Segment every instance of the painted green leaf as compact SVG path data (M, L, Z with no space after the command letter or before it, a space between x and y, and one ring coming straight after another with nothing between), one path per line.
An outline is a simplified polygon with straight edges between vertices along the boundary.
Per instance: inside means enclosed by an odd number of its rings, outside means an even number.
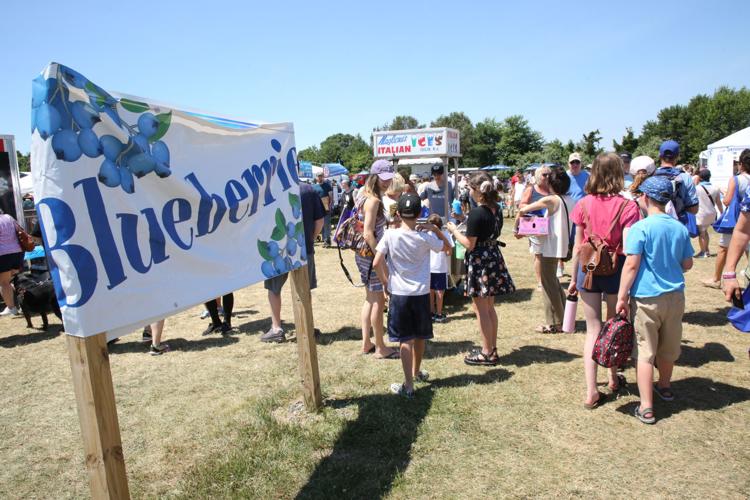
M261 240L258 240L257 242L259 253L263 258L263 259L269 261L274 259L270 256L270 254L268 248L268 246L266 242Z
M271 238L276 241L279 241L284 238L286 234L284 229L280 228L281 227L275 227L272 233Z
M289 201L291 206L296 208L300 208L300 197L292 193L289 193Z
M278 228L284 233L286 229L286 220L284 215L281 209L277 209L275 215L276 227Z
M104 94L102 90L94 84L92 82L88 81L85 86L85 89L98 95L104 97Z
M150 109L148 105L144 103L136 101L131 100L123 97L120 101L121 106L130 112L137 113L141 113L146 111Z
M304 234L304 227L303 222L298 222L295 226L295 235L298 236L302 234Z
M159 123L156 133L148 139L152 143L153 143L161 139L165 135L171 124L171 119L172 113L170 110L168 113L164 113L158 114L155 117Z

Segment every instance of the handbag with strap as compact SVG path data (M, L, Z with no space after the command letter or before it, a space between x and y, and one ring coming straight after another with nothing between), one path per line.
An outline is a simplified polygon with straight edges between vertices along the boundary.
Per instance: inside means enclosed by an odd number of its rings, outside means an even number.
M606 241L611 235L613 229L619 223L621 215L628 201L623 200L605 235L603 237L591 232L588 238L583 242L579 251L579 260L582 269L585 274L583 288L590 289L593 284L593 276L610 276L615 274L617 270L616 262L617 256L617 251L621 245L621 241L613 250L609 247ZM592 228L585 202L582 206L584 221L587 227Z
M362 257L374 259L374 253L367 242L364 237L364 221L359 219L359 212L364 208L365 199L362 203L357 205L352 211L350 216L344 221L339 223L334 235L334 241L336 242L340 261L340 265L346 277L354 287L365 287L369 285L373 267L373 259L370 263L365 284L355 284L349 272L344 263L341 249L350 249Z
M16 223L16 235L22 250L26 252L34 250L36 246L32 236L25 231L21 226Z
M719 217L712 225L712 226L717 233L724 234L731 234L738 221L740 212L740 203L742 200L740 199L739 180L737 176L734 177L735 189L734 194L730 203L725 209Z

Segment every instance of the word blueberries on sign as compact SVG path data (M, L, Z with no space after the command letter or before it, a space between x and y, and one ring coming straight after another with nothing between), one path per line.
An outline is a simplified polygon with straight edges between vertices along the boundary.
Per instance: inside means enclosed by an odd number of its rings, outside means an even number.
M123 248L127 262L132 270L141 274L148 273L152 266L170 259L166 249L166 238L183 251L191 250L195 239L214 233L225 220L235 224L248 220L257 213L261 202L264 208L276 202L271 186L273 178L278 178L284 192L300 182L296 170L297 160L295 147L286 153L286 165L273 154L259 165L253 165L242 172L239 179L231 179L226 182L223 195L207 191L193 172L185 176L184 180L197 191L199 198L197 213L189 200L182 198L169 199L160 207L144 207L138 214L122 213L114 214L120 225L119 231L111 225L99 183L93 176L74 182L73 187L81 190L97 248L92 249L70 242L76 231L76 215L68 204L61 199L50 197L38 201L38 208L47 207L52 226L45 225L44 230L50 256L50 265L56 287L57 298L61 306L81 307L90 299L97 287L98 277L96 258L100 259L106 275L108 289L113 289L127 280L123 257L117 248ZM75 302L69 304L63 290L57 287L60 278L55 255L62 251L78 277L80 294ZM148 228L148 245L150 256L141 255L138 237L138 223L144 218ZM282 147L278 140L272 139L271 146L276 153L281 153ZM293 234L297 245L297 226L289 226L287 236ZM286 251L290 256L295 253L287 242ZM293 215L301 215L300 211L293 208ZM277 266L286 269L289 263Z

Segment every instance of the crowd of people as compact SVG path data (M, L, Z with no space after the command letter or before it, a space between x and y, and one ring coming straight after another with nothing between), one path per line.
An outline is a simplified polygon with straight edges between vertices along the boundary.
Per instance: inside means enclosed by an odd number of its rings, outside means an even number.
M646 424L656 421L653 393L668 401L678 397L671 390L672 369L680 353L685 282L683 274L692 267L693 259L710 257L708 230L732 205L741 211L734 230L723 222L713 279L703 283L710 288L725 287L727 301L740 292L735 269L750 240L750 149L736 157L736 172L724 193L711 183L711 171L678 165L680 144L667 140L660 146L658 162L646 156L632 158L629 153L601 153L586 170L578 153L570 154L567 167L542 164L531 176L518 171L506 183L480 171L465 177L450 178L441 163L431 167L431 181L399 174L388 160L375 160L362 187L345 178L336 186L320 175L313 184L301 183L300 194L311 291L316 288L315 241L321 235L324 246L336 245L334 215L342 221L354 216L361 222L362 236L371 252L354 256L364 294L360 315L361 353L379 359L401 359L405 381L391 385L392 392L412 398L417 384L430 376L421 366L426 341L433 337L433 324L447 321L442 305L446 288L454 284L470 299L480 335L480 347L463 357L468 365L495 366L499 361L497 339L499 326L495 298L515 292L515 286L502 252L503 207L514 219L514 236L525 237L518 230L521 221L531 216L545 219L546 232L527 236L545 316L535 331L547 334L562 333L566 296L579 296L586 324L584 346L584 408L593 409L623 389L627 382L620 366L608 369L608 394L598 391L597 366L591 355L603 322L618 315L634 321L637 343L633 356L641 402L634 415ZM9 215L0 215L0 292L6 307L0 315L17 315L11 282L12 274L21 266L23 255L17 240L15 222ZM286 274L265 280L272 327L259 338L264 342L284 342L287 338L281 322L281 291L287 279ZM210 321L204 335L230 333L234 297L231 293L204 304ZM613 255L614 273L597 276L582 258L582 249L596 240ZM145 328L143 335L152 355L161 355L170 349L161 341L164 319ZM463 281L451 284L451 255L456 246L463 250ZM570 262L570 280L566 291L561 284L566 262ZM691 217L700 248L696 254L691 243ZM657 384L652 383L654 366L659 370ZM387 346L387 340L398 344L398 349Z

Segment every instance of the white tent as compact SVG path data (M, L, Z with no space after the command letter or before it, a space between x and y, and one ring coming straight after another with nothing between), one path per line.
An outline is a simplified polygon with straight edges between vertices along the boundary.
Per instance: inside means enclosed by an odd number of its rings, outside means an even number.
M727 184L733 173L733 162L735 155L740 153L743 149L750 148L750 126L732 134L718 141L707 146L708 160L708 167L712 174L711 182L719 187L722 191L726 189Z

